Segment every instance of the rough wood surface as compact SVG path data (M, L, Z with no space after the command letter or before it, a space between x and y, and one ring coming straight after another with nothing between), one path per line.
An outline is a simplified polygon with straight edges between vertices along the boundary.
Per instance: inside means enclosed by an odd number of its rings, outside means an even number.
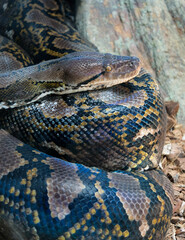
M139 0L88 0L84 1L82 0L77 2L77 6L76 23L79 31L88 39L96 45L101 52L108 52L126 55L135 55L139 57L143 63L144 67L156 78L158 79L166 95L166 99L180 102L180 109L178 115L178 121L185 124L185 36L185 0Z

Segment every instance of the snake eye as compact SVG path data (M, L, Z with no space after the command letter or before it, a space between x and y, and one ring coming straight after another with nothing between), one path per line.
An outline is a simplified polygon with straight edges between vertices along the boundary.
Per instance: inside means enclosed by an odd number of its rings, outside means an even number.
M135 65L134 64L133 62L130 62L130 65L131 67Z
M108 65L108 67L107 65L105 70L108 72L110 72L112 69L110 65Z

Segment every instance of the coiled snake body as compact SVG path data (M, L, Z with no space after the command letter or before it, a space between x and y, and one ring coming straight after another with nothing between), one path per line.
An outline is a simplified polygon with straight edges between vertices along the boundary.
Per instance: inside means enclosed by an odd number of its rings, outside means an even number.
M0 57L1 61L0 90L1 111L0 118L0 239L108 239L157 239L164 239L169 224L172 212L173 192L170 182L161 171L156 170L159 163L164 142L166 122L166 114L162 97L157 82L147 73L142 69L139 74L140 66L137 58L115 56L108 54L101 54L89 43L85 43L74 29L70 27L61 13L61 4L57 1L24 1L5 2L0 18L10 13L10 18L1 23L2 34L10 37L30 53L31 57L13 42L1 36ZM62 57L66 52L71 54ZM49 60L42 63L38 63L42 60ZM50 60L57 57L62 59Z

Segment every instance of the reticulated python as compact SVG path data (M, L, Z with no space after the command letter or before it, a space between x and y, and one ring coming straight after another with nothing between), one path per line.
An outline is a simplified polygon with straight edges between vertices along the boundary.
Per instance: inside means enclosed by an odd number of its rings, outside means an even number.
M65 6L65 18L63 5L58 1L39 0L35 1L11 1L1 0L1 33L14 41L13 42L4 37L0 38L1 43L0 48L0 99L1 103L0 124L0 239L110 239L163 239L169 225L172 212L173 193L171 185L167 178L156 168L160 160L165 135L166 115L163 100L157 82L147 73L142 69L138 75L140 67L137 58L115 56L108 54L101 54L89 43L84 41L70 24L69 16L70 12L68 6ZM14 42L22 46L24 50L17 46ZM40 63L43 59L48 61ZM61 59L49 60L60 57ZM77 51L87 51L82 53Z

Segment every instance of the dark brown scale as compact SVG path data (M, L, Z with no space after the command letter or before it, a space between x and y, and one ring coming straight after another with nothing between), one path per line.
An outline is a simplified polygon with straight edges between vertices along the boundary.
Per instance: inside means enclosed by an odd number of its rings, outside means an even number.
M5 35L9 38L13 40L21 46L28 52L35 63L42 61L61 57L69 53L80 51L95 51L98 49L87 41L82 38L73 26L71 26L69 18L69 9L65 15L64 7L57 1L52 0L50 1L36 1L22 0L14 1L10 0L4 5L5 0L1 0L0 3L1 8L0 11L0 24L1 34ZM8 18L4 16L9 16Z
M7 71L11 71L17 69L29 66L33 64L33 62L29 55L19 46L14 42L6 38L7 37L0 36L0 74Z

